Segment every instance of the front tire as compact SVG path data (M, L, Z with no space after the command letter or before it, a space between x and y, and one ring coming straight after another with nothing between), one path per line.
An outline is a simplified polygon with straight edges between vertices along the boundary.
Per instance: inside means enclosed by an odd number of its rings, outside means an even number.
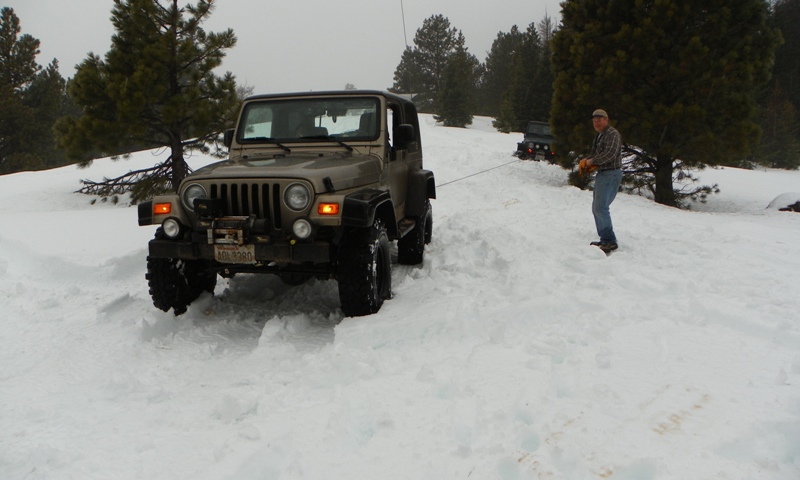
M217 279L216 273L208 268L208 262L201 260L188 260L147 257L147 278L149 286L149 292L156 307L166 312L173 308L175 316L180 315L186 312L189 305L205 291L213 293Z
M369 315L375 313L381 308L383 301L391 297L391 260L388 237L385 228L379 221L372 226L350 230L342 240L338 253L337 268L337 278L342 312L349 317Z

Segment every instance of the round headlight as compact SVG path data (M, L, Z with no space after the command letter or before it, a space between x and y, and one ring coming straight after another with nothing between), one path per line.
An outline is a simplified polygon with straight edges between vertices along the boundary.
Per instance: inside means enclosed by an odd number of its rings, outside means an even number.
M306 239L311 235L312 231L312 227L309 221L305 219L298 219L293 225L293 232L296 237L300 239Z
M182 196L182 199L184 207L192 211L194 210L194 200L198 198L207 198L207 193L204 187L198 184L192 184L185 189Z
M301 184L292 184L284 191L284 203L291 209L297 211L304 210L310 204L311 198L310 192L306 186Z
M174 238L178 237L181 232L181 225L176 219L172 218L167 218L162 224L162 228L164 233L170 238Z

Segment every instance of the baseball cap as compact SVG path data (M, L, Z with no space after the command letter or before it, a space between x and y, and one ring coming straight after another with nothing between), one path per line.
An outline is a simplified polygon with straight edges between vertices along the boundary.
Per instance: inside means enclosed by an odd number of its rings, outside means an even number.
M608 118L608 115L606 111L602 109L597 109L593 112L592 117L603 117Z

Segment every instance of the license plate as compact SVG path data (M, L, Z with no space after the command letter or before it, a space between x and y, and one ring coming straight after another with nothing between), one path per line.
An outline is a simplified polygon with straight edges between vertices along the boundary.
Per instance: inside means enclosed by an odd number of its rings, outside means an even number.
M540 152L536 154L536 160L543 160L545 158L545 154Z
M221 263L236 264L256 264L255 246L251 244L247 245L214 245L214 252L215 260Z

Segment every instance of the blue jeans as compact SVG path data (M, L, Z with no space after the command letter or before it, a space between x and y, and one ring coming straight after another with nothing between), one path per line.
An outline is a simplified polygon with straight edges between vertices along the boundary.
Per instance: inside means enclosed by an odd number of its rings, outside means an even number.
M621 182L622 176L622 171L618 169L616 170L606 170L598 171L595 177L592 210L594 216L597 232L602 243L616 243L617 241L612 224L609 207L615 198Z

